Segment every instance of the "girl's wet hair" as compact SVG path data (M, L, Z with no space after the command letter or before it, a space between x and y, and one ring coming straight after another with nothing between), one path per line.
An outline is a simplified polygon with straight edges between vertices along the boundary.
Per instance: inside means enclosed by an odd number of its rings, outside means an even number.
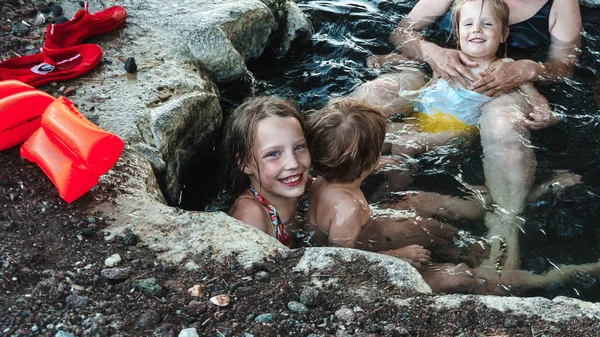
M230 116L225 129L224 142L224 150L226 161L226 176L228 179L228 189L234 199L250 186L249 177L243 172L243 168L254 160L253 147L256 137L256 132L258 124L261 120L271 116L284 117L292 117L298 120L303 131L304 131L304 119L289 102L278 98L265 96L254 98L250 98L240 105Z
M484 5L487 4L491 7L492 11L496 16L496 19L500 22L502 29L503 34L508 27L510 12L508 5L504 0L482 0L482 11ZM459 32L460 10L466 3L471 2L477 0L455 0L452 6L451 13L452 22L453 30L453 34L456 40L457 44L457 48L460 48L459 43ZM506 48L507 44L505 41L505 46L504 55L506 58Z
M373 167L380 157L387 127L387 120L384 113L379 109L359 100L348 98L334 99L322 109L309 113L306 123L306 139L311 156L313 169L320 175L328 181L342 183L350 182L360 177L363 172Z

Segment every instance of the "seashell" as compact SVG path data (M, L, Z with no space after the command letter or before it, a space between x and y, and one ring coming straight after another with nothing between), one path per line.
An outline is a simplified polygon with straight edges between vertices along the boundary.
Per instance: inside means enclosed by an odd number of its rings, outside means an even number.
M211 302L216 305L220 307L224 307L229 305L230 303L230 297L224 294L220 294L222 295L217 295L211 298L210 299Z

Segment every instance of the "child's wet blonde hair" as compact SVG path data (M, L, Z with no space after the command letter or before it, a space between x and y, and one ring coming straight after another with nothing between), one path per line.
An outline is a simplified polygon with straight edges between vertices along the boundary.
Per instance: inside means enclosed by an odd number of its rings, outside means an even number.
M508 5L504 0L482 0L482 11L484 5L487 4L491 7L492 11L496 16L496 19L500 22L503 34L504 35L504 33L508 27L510 12ZM459 25L460 19L460 13L463 6L469 2L476 1L478 0L455 0L452 6L451 15L452 19L453 33L455 35L457 43L457 48L460 48L459 41L459 37L458 39L460 29ZM504 56L506 56L507 50L507 43L505 42ZM507 36L504 36L506 40Z
M387 121L385 115L381 110L356 99L343 98L333 100L322 109L313 112L308 115L306 123L306 139L311 156L313 169L321 176L330 182L347 183L359 178L364 171L370 169L378 160L381 153L386 131Z
M304 119L290 103L284 100L278 98L266 96L252 98L247 100L237 108L230 116L225 129L224 142L224 149L226 161L226 176L228 179L228 188L233 198L239 195L250 186L249 178L243 171L244 167L251 164L254 160L253 146L256 139L256 132L258 124L262 120L272 116L283 117L292 117L298 120L303 131L304 131Z

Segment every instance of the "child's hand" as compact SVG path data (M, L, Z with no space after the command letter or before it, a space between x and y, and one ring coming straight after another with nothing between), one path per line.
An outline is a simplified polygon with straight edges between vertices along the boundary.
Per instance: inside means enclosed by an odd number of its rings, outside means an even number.
M560 117L545 105L540 105L533 108L533 112L529 114L528 119L526 119L524 123L529 129L533 131L537 131L554 125L560 121Z
M382 67L382 61L379 59L383 56L377 55L371 55L366 59L366 63L367 67L375 69L378 69Z
M408 259L412 261L421 263L426 264L431 262L431 252L419 245L411 245L390 251L390 255L400 258Z

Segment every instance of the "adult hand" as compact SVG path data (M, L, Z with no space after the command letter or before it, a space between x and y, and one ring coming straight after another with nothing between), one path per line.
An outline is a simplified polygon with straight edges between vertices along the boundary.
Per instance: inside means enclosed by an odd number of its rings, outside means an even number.
M533 79L531 74L535 72L535 69L531 67L530 61L514 61L512 62L496 62L487 69L479 74L481 78L471 84L467 89L492 97L497 97L502 95L513 89L518 87L524 83Z
M466 67L473 67L477 66L477 63L473 61L460 50L447 49L431 44L427 47L423 49L423 53L426 55L425 60L432 69L436 77L446 79L451 85L455 80L466 87L472 82L477 81L476 76Z
M525 125L532 131L537 131L554 125L560 121L559 116L555 114L552 110L542 106L534 107L533 112L529 114L528 119L525 120Z

